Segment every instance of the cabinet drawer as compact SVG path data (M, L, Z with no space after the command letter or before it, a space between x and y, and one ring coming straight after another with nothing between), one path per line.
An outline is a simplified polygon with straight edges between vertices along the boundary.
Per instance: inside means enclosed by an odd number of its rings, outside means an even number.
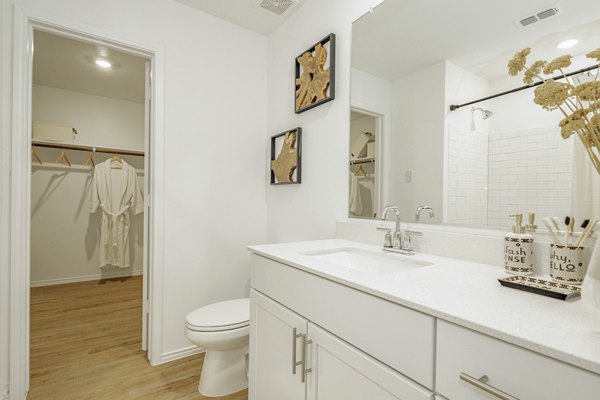
M424 314L332 281L257 255L253 255L251 267L251 286L311 321L320 326L378 360L428 388L433 389L434 359L434 318Z
M483 376L487 376L486 384L521 400L554 400L577 399L594 399L600 396L600 375L595 374L499 340L444 321L438 321L437 340L437 361L436 372L437 392L451 400L488 400L502 398L491 394L460 378L462 373L478 379Z

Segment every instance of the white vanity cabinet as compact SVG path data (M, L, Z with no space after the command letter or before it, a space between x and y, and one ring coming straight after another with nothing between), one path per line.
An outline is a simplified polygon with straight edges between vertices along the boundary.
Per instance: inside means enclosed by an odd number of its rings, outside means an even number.
M300 361L301 351L301 343L307 331L307 321L303 318L255 291L251 289L250 298L250 355L249 398L259 400L304 400L306 395L305 385L301 381L301 372L296 360Z
M338 399L351 400L433 400L433 394L429 391L330 333L256 291L251 289L250 377L249 388L249 399L254 400L334 400Z
M371 294L369 286L357 286L351 281L329 279L329 275L298 262L288 261L283 256L272 259L253 253L251 265L250 381L249 386L249 400L386 400L391 399L414 400L559 400L600 399L600 375L438 318ZM565 335L564 341L572 339Z
M528 400L559 400L600 399L600 376L595 374L502 341L438 319L437 342L436 391L450 400L485 400L498 399L511 400L515 399Z

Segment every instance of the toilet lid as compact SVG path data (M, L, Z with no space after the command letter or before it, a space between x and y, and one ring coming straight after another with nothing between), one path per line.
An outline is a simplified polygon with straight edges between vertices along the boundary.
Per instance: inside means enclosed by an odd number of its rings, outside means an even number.
M243 298L215 303L202 307L188 314L186 318L186 324L190 329L200 331L218 331L234 329L249 325L250 304L248 298Z

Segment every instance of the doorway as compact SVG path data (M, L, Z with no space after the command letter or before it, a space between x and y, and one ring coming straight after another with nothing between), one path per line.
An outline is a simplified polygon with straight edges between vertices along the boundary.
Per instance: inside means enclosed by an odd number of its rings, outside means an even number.
M148 194L146 173L149 156L145 152L149 135L150 59L117 50L111 47L34 29L31 105L32 135L30 194L30 365L31 371L30 396L45 397L63 379L67 382L73 380L92 381L86 366L97 369L106 348L129 350L136 346L145 351L147 342L147 315L143 306L147 293L147 218L144 201Z
M348 215L352 218L379 218L382 208L382 163L383 159L382 154L383 133L382 128L382 115L363 109L351 107L350 134L349 189L349 206Z
M33 50L34 32L44 32L92 44L98 47L134 55L145 59L146 83L144 104L145 114L144 174L143 258L144 262L142 307L140 318L145 319L142 326L146 331L144 344L151 365L160 364L162 355L160 335L162 320L161 300L162 296L161 282L152 277L162 275L162 263L154 261L162 259L162 247L152 245L163 242L162 198L164 192L161 185L164 169L164 157L151 154L151 149L164 147L164 100L157 94L162 92L164 81L164 55L160 46L132 44L125 38L115 39L111 32L105 32L89 25L83 32L80 27L68 27L69 23L64 21L53 22L53 17L28 9L15 6L14 23L12 140L11 225L10 339L10 378L11 398L19 399L29 390L30 321L31 245L31 213L33 204L30 200L32 177L32 122Z

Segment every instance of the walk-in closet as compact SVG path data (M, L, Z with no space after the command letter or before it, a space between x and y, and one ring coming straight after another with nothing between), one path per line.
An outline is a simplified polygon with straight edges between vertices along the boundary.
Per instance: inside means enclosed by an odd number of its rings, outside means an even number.
M148 276L144 276L147 250L145 192L149 111L149 63L145 58L114 49L92 40L86 41L35 30L32 72L32 115L30 272L31 290L30 337L31 399L72 398L60 391L64 380L83 379L90 393L106 394L110 388L93 386L95 379L118 371L118 366L105 360L120 360L130 367L147 362L144 352L147 318L143 310L145 286Z

